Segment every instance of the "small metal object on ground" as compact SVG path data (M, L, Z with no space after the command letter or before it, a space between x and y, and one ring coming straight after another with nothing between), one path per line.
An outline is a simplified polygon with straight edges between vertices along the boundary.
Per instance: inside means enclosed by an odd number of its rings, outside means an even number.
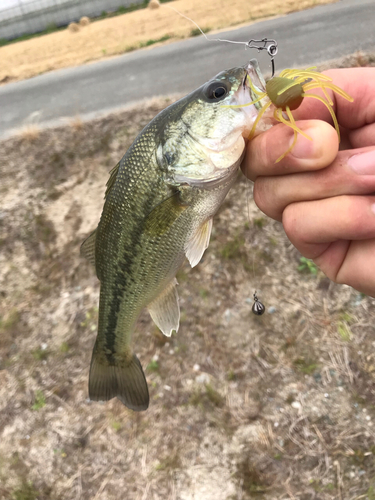
M256 315L262 315L265 311L265 307L262 302L259 301L256 291L255 291L253 296L254 300L254 303L252 307L252 312Z

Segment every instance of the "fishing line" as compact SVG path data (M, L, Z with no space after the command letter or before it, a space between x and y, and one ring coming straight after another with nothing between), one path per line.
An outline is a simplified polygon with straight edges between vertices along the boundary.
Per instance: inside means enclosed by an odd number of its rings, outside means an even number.
M268 54L271 58L272 72L271 78L274 76L275 70L274 58L278 51L278 45L276 40L266 38L259 40L252 39L248 42L228 40L229 39L213 38L209 38L195 21L182 13L173 7L166 5L162 6L172 10L182 17L194 24L205 38L208 42L221 42L242 45L244 45L246 49L255 49L259 52L262 50L266 50Z
M174 11L182 17L191 22L196 26L208 42L209 41L215 41L231 43L235 44L239 44L247 46L249 42L245 42L239 41L241 42L229 40L216 38L208 38L207 36L200 27L194 20L183 14L179 11L173 7L166 5L162 6L170 9Z
M257 290L254 290L253 297L254 302L252 306L252 310L253 314L257 315L261 315L265 312L265 308L264 304L260 301L257 295ZM246 193L247 203L248 219L250 223L250 184L249 186L250 181L247 177L246 179ZM252 269L253 279L255 282L255 256L253 252L252 257ZM250 225L249 227L249 233L250 231Z
M182 13L173 7L164 4L163 6L175 12L182 17L194 24L205 38L208 42L221 42L242 45L246 48L255 49L259 52L263 50L266 50L271 59L272 69L272 74L271 79L274 75L275 71L274 58L278 51L278 45L276 40L266 38L259 40L252 39L248 42L230 40L218 38L209 38L195 21ZM265 311L265 307L259 299L257 295L257 291L255 289L253 296L254 302L252 308L252 312L256 315L262 315ZM248 219L250 223L250 191L249 180L246 178L246 193L247 203ZM255 259L253 254L253 279L255 275L254 263Z

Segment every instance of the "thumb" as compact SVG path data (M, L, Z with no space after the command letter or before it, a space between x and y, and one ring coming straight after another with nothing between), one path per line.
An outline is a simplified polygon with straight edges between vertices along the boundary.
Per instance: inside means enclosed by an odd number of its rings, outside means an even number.
M277 124L267 131L260 134L248 143L246 156L242 165L243 173L253 181L259 176L272 176L320 169L329 165L335 158L338 152L338 138L335 129L326 122L318 120L305 120L296 122L298 128L304 131L312 140L308 140L299 133L295 147L280 162L276 163L277 159L285 153L294 139L294 133L293 129L283 124Z

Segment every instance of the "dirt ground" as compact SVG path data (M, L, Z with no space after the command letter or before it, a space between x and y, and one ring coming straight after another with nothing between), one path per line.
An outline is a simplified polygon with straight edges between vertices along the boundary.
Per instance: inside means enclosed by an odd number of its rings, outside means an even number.
M166 4L161 4L159 8L152 10L148 8L95 22L73 34L68 29L32 39L0 47L0 84L27 78L56 69L84 64L88 62L101 59L158 43L169 42L199 34L195 25L180 16L170 8L172 7L193 19L206 31L219 29L257 20L264 17L277 16L327 3L331 3L335 0L263 0L259 2L244 0L232 0L229 9L226 0L205 1L197 0L179 0Z
M347 287L333 284L313 266L301 263L300 255L289 243L280 224L265 217L252 202L251 184L241 175L215 218L211 243L201 263L192 270L187 264L178 274L182 318L180 331L169 339L161 335L146 312L140 318L135 337L136 352L146 370L151 402L148 412L134 413L115 400L105 403L89 402L87 390L88 371L96 330L99 285L92 268L78 256L80 243L97 226L108 174L145 124L171 101L164 98L101 119L15 137L1 143L0 234L0 498L18 500L158 500L239 500L252 499L333 500L375 499L375 300ZM250 312L255 288L268 310L258 318ZM375 64L360 54L341 64Z

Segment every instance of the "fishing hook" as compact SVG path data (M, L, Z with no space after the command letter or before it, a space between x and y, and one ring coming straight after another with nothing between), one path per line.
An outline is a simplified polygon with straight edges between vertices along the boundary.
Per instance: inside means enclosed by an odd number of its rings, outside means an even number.
M275 71L274 57L275 57L278 51L278 45L276 40L264 38L260 40L252 39L246 44L248 48L255 48L259 52L262 50L266 50L271 59L272 70L272 74L271 78L273 78Z

